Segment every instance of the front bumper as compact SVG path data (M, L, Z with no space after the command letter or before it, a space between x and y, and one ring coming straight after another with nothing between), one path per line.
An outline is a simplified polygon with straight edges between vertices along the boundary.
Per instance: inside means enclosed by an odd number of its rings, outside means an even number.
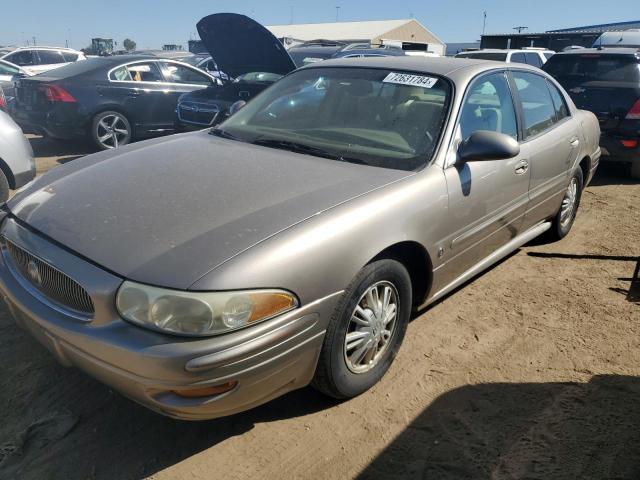
M340 292L273 319L242 330L215 337L194 339L170 336L140 328L122 320L116 312L114 298L122 279L105 271L46 241L9 218L2 225L1 232L3 236L76 280L87 290L95 305L95 314L90 321L83 321L46 302L24 285L25 281L11 267L11 260L3 245L0 263L0 294L18 323L27 330L64 365L77 367L142 405L170 417L192 420L209 419L228 415L249 409L292 390L306 386L312 379L324 336L326 321L331 315ZM233 390L219 395L201 398L187 398L177 395L171 391L220 385L232 381L238 382Z

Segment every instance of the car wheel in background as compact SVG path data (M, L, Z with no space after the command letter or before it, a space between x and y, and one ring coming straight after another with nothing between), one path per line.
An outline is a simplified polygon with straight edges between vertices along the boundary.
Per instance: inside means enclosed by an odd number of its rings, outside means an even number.
M573 173L570 181L562 201L561 206L552 223L550 234L553 239L558 240L564 238L570 231L575 220L579 206L583 187L583 174L581 169L577 168Z
M406 268L399 262L389 259L384 259L372 263L363 268L345 291L328 326L312 385L320 391L330 396L341 399L354 397L366 391L380 380L389 368L397 353L403 340L410 315L412 300L411 280Z
M3 203L7 201L9 197L10 192L10 188L7 177L5 176L4 172L0 171L0 203Z
M92 123L91 138L98 148L105 150L119 147L127 144L131 141L132 135L132 130L129 120L122 114L115 111L106 111L100 113L95 116Z
M634 179L640 179L640 158L637 159L631 163L630 170L631 178Z

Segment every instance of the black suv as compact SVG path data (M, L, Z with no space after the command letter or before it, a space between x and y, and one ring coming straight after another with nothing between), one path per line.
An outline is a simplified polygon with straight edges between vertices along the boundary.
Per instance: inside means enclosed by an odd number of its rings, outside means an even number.
M627 162L631 163L631 176L640 179L640 50L633 48L608 48L579 50L556 54L543 66L543 70L555 77L573 99L578 108L591 111L598 117L602 133L600 144L603 150L603 159Z

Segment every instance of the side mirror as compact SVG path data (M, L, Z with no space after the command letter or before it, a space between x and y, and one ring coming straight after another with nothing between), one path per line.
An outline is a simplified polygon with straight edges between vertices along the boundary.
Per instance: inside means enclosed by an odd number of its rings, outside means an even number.
M231 105L229 109L229 114L230 116L234 114L242 108L247 104L247 102L243 100L238 100Z
M481 161L508 159L517 156L520 152L520 147L517 141L512 137L502 133L481 130L475 132L467 139L461 143L458 149L458 162Z

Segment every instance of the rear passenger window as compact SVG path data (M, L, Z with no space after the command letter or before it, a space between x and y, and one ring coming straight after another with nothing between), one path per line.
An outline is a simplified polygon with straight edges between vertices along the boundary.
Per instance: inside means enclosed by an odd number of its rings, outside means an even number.
M513 53L511 57L511 62L514 63L521 63L525 64L527 63L526 58L524 53L520 52L516 53Z
M164 80L158 67L155 62L149 62L147 63L138 63L126 66L129 74L134 82L163 82Z
M525 138L529 138L539 134L551 127L556 123L556 111L546 79L539 75L532 73L518 71L514 71L513 76L522 106L524 117L524 122Z
M517 139L517 126L514 106L508 82L504 73L500 72L487 75L476 80L471 86L463 105L460 118L460 127L463 141L467 139L473 132L482 130L503 133Z
M569 111L563 96L556 86L547 80L548 87L551 93L552 98L556 115L556 121L560 121L565 118L569 116Z
M39 60L38 64L42 65L46 65L55 64L66 63L62 55L59 51L49 50L38 50L37 53Z
M540 68L543 64L542 61L537 53L532 52L530 53L526 53L525 55L527 64Z

